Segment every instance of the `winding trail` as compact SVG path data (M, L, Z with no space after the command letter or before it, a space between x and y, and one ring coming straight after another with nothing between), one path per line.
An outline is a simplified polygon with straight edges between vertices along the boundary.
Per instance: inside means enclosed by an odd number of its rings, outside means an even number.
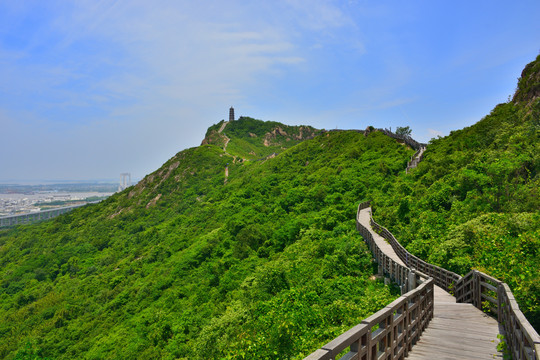
M225 121L221 126L219 130L218 129L218 133L220 133L224 130L226 126L229 122L227 121Z
M227 146L230 140L224 133L223 135L225 138L225 143L223 147L223 151L227 152L226 151ZM229 122L230 121L225 121L221 126L219 130L218 129L218 133L222 133L222 132L225 128Z
M420 149L407 164L406 173L409 173L410 170L416 167L417 167L418 163L422 160L424 151L425 151L426 147L422 146Z
M392 258L396 262L401 265L406 266L405 264L399 257L392 247L383 237L373 230L371 226L370 220L372 216L371 206L359 211L358 216L358 221L371 232L374 240L378 247L388 256Z

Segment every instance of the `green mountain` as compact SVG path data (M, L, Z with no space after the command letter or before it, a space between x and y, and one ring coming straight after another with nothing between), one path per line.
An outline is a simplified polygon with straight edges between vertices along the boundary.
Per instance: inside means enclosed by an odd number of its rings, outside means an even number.
M225 152L233 156L235 160L241 161L258 159L260 160L270 156L274 156L286 149L291 147L305 140L314 138L317 135L321 134L321 130L318 130L310 126L290 126L275 122L267 121L267 122L247 117L240 117L239 119L231 122L222 121L212 126L208 129L205 137L201 145L210 144L216 145L224 149Z
M358 199L368 198L385 183L384 179L401 173L413 151L381 133L331 132L286 148L287 140L279 145L282 152L275 157L259 161L237 161L220 147L210 144L182 151L136 185L98 204L89 206L48 222L1 232L0 238L1 285L0 292L0 357L10 359L33 353L50 358L142 358L301 358L395 298L399 293L373 277L371 256L355 231L354 219ZM263 156L267 146L260 143L255 147L257 156ZM241 120L240 126L260 125L259 121ZM300 129L278 125L289 134ZM229 147L237 140L231 130ZM228 164L229 176L225 184L225 168Z
M325 131L246 118L210 126L201 146L181 151L138 184L103 201L40 224L0 231L0 357L8 359L150 359L198 359L225 358L300 359L400 295L397 290L375 278L372 257L355 229L354 218L358 201L372 199L376 221L390 228L412 253L462 274L475 267L510 283L522 309L538 330L539 207L539 127L538 68L540 58L525 68L513 101L499 106L477 124L430 142L422 162L408 175L404 171L413 150L380 132Z

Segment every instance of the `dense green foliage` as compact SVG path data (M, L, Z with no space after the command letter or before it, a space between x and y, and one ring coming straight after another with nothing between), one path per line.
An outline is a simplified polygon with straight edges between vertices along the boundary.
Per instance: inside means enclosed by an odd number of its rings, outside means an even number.
M40 224L0 231L0 357L10 359L144 359L223 358L300 359L394 299L398 293L374 278L371 255L353 227L357 202L372 199L375 219L388 228L414 253L429 261L462 274L475 267L510 284L522 309L538 330L539 320L539 249L540 99L520 88L514 102L500 105L477 124L430 142L423 161L408 176L404 170L413 150L380 133L330 132L305 140L318 132L308 127L292 127L245 118L229 123L221 134L221 122L209 128L204 145L180 152L138 184L103 201ZM535 89L538 61L524 70L520 84ZM228 163L229 176L226 180L224 170Z
M354 216L358 200L373 197L372 192L403 169L412 151L378 132L366 137L358 133L336 132L304 142L265 162L232 163L231 158L216 146L206 145L181 152L135 186L102 202L35 226L19 227L0 236L0 263L2 270L0 296L0 357L13 358L31 350L51 358L301 358L391 301L398 293L372 278L372 258L354 228ZM229 180L224 184L225 163L229 163Z

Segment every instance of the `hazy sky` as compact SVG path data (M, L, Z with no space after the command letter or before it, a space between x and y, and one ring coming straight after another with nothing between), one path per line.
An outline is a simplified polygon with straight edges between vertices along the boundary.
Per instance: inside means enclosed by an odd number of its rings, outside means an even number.
M208 126L228 117L228 107L235 106L236 114L293 124L306 124L325 129L410 126L416 139L423 141L475 123L513 92L523 67L540 53L540 1L322 1L312 0L234 1L130 0L108 1L0 0L0 181L28 179L83 179L118 178L121 172L130 172L135 179L145 176L182 149L199 145Z

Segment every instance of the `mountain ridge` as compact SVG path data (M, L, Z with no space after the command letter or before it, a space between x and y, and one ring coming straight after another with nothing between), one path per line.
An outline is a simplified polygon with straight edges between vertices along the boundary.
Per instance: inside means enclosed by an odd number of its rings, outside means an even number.
M236 120L225 122L224 120L208 128L201 145L212 144L221 147L228 152L237 157L242 161L260 159L284 150L299 143L299 142L310 139L323 132L310 126L301 125L299 126L290 126L277 122L257 120L252 118L243 116ZM230 139L233 141L233 146L228 147Z

